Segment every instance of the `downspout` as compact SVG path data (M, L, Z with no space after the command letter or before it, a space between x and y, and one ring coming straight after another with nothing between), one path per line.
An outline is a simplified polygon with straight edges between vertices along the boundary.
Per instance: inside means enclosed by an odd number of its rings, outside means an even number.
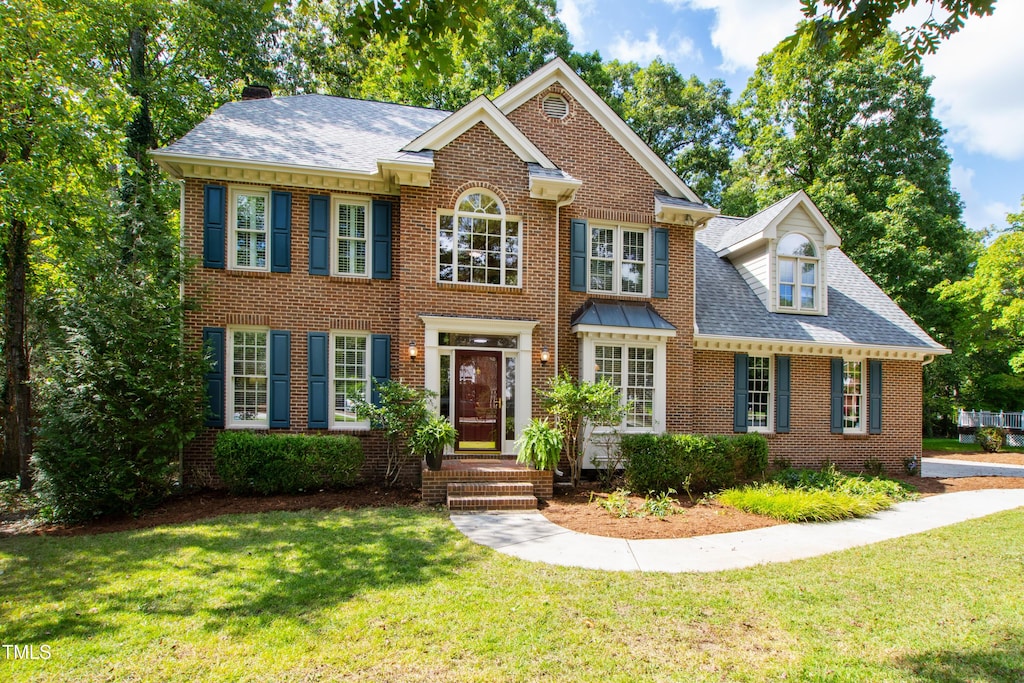
M575 198L575 193L572 193L569 198L556 202L556 225L555 246L556 250L555 267L555 320L554 331L553 364L556 378L559 373L559 350L560 328L560 216L560 208L571 204Z
M185 200L186 182L183 177L179 182L179 265L180 269L179 278L179 299L182 304L181 312L182 314L179 320L179 332L182 342L182 353L185 354L185 336L184 313L185 287ZM183 443L179 442L178 449L178 460L179 468L178 472L179 486L184 487L184 450Z

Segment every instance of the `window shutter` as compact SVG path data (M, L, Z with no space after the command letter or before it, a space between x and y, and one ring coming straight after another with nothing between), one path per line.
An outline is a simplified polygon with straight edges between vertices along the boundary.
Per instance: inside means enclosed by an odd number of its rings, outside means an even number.
M656 228L652 231L653 239L653 288L652 297L657 298L668 298L669 291L668 276L668 251L669 239L668 230L664 228Z
M225 378L225 332L224 328L205 327L202 332L204 352L206 357L211 363L205 377L207 404L207 410L204 424L209 427L224 428Z
M843 359L834 357L831 361L831 432L838 434L843 433Z
M390 379L391 373L391 360L390 356L391 340L391 335L371 335L371 378L373 386L371 393L371 401L375 406L380 404L380 396L376 385Z
M290 428L290 331L273 331L269 333L270 338L269 401L269 428Z
M372 279L392 279L392 203L383 201L373 201L372 207Z
M291 218L292 195L288 192L271 192L271 272L290 273Z
M868 360L869 386L869 434L881 434L882 430L882 362L879 360Z
M791 391L790 368L790 356L775 356L776 372L776 425L775 432L780 433L790 433L790 401Z
M586 220L575 219L571 220L570 268L570 290L583 292L587 291L588 268L587 239L588 224Z
M328 428L329 424L328 416L329 404L329 376L328 372L329 354L328 334L320 332L309 332L308 337L308 425L309 429Z
M203 266L209 268L225 269L225 254L226 196L226 188L221 185L207 184L204 188L204 222L203 245Z
M748 394L748 354L734 354L734 432L747 432Z
M312 195L309 199L309 275L330 275L330 198L326 196Z

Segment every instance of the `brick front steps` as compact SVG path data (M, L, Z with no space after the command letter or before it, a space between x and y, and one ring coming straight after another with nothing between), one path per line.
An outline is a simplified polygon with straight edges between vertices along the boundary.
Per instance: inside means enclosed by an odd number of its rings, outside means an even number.
M508 510L525 510L537 508L537 499L548 499L552 495L553 477L551 472L536 470L517 463L511 458L494 459L445 459L441 470L433 471L423 467L421 490L422 500L427 503L446 503L450 509L463 511Z

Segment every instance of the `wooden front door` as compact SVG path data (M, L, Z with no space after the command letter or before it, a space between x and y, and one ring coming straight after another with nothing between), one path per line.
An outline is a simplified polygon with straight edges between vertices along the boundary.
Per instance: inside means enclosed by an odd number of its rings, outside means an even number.
M501 447L501 436L499 428L502 416L503 379L501 369L502 353L497 351L455 350L455 393L455 425L458 435L456 450L499 451Z

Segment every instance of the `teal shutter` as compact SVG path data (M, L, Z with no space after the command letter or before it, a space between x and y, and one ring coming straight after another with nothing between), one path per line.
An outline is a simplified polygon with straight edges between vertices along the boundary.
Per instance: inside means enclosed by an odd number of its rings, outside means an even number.
M271 272L290 273L291 216L292 196L289 192L275 192L271 192Z
M879 360L868 360L869 387L869 434L881 434L882 430L882 362Z
M310 332L307 339L308 363L308 428L313 429L324 429L329 427L329 342L328 334L320 332Z
M226 203L226 188L221 185L207 184L204 188L204 221L203 244L203 266L209 268L225 269L225 251Z
M790 433L790 401L791 391L790 368L790 356L775 356L776 374L776 421L775 432L780 433Z
M373 386L371 393L371 402L375 405L379 405L380 397L377 387L377 383L383 383L391 378L391 360L390 356L391 346L391 335L371 335L371 378Z
M570 287L571 291L587 292L588 269L588 241L587 237L588 225L587 220L573 219L571 223L570 246Z
M372 209L372 279L392 279L392 203L383 201L373 201Z
M831 361L831 433L841 434L843 430L843 359L834 357Z
M270 357L269 378L269 428L290 428L290 332L272 330L269 334Z
M312 195L309 199L309 275L330 275L330 270L330 197L326 196Z
M653 239L653 286L652 297L657 298L668 298L669 292L668 267L669 234L666 228L656 228L652 231Z
M210 362L210 366L205 375L207 406L206 416L204 422L205 426L220 428L224 428L225 380L225 332L224 328L204 327L202 333L204 353L206 357Z
M748 395L748 355L737 353L734 357L734 432L740 433L747 431Z

